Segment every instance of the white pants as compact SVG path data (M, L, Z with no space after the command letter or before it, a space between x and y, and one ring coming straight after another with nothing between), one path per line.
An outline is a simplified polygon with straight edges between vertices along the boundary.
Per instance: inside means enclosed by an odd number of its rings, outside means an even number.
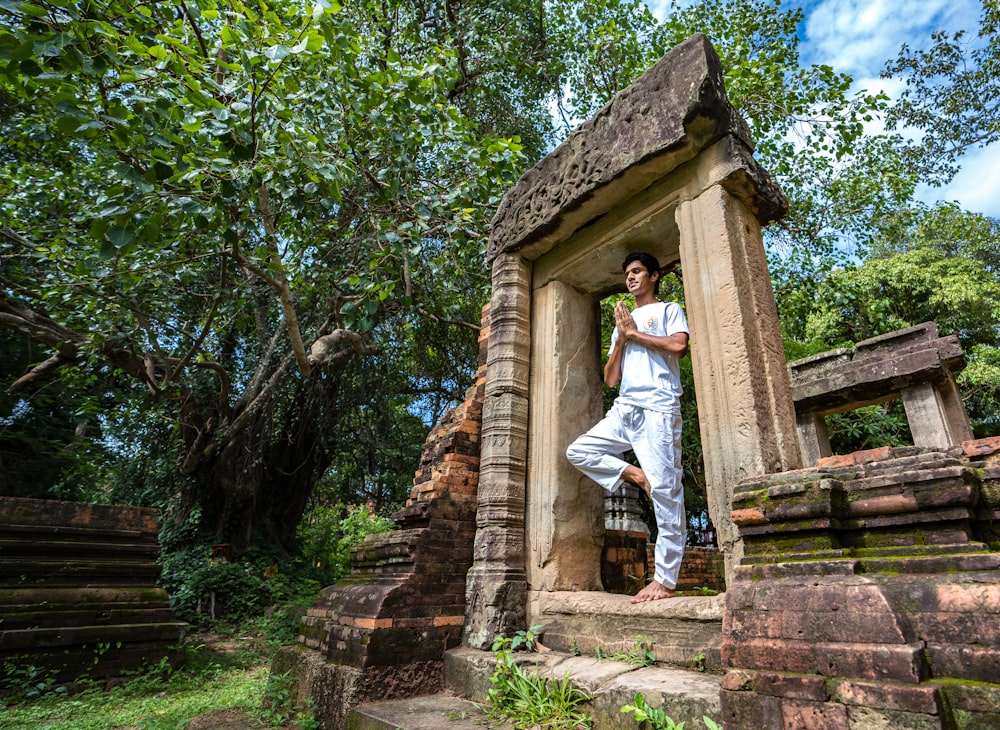
M681 459L681 417L679 413L662 413L616 402L603 420L573 442L565 452L570 463L609 492L616 491L622 482L622 473L629 464L620 457L632 449L650 486L658 533L655 549L655 580L671 590L676 587L686 540L686 519L683 493Z

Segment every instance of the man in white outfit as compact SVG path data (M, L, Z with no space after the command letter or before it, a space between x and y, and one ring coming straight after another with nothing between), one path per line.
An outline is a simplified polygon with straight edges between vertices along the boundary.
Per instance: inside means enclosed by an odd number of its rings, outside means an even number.
M610 388L620 384L618 397L604 419L570 445L566 452L569 462L609 492L616 491L623 482L632 482L644 490L651 498L658 527L654 579L631 599L634 604L674 596L686 538L686 527L681 462L681 433L679 360L687 353L689 331L683 310L676 304L657 301L660 277L658 260L649 253L629 253L622 266L628 291L634 296L636 307L631 313L623 300L614 309L616 323L603 380ZM641 466L632 465L620 458L631 448Z

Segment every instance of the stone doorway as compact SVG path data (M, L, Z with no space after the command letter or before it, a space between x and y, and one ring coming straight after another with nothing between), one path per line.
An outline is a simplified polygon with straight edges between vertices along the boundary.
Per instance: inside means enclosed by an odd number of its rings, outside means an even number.
M600 558L604 526L602 493L568 465L563 455L569 442L601 417L599 300L622 288L621 261L630 250L649 250L666 266L681 261L711 514L730 574L741 557L740 539L731 519L732 484L750 476L798 468L800 460L791 395L760 229L784 214L787 202L753 157L748 128L725 98L718 59L705 36L696 35L676 48L524 176L505 197L492 225L489 253L493 268L492 320L487 369L474 563L468 577L465 640L471 647L488 648L494 637L521 629L546 593L601 591Z

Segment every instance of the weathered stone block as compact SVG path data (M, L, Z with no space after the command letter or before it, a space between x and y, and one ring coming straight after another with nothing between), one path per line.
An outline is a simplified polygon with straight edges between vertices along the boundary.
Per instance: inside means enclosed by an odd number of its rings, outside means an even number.
M887 710L902 710L929 715L940 715L942 710L942 696L940 687L933 685L916 686L904 684L881 682L867 682L855 680L848 680L835 683L834 698L847 705L854 705Z
M782 711L782 703L781 698L744 691L733 691L721 690L720 698L724 728L756 728L774 730L782 730L784 726L784 719Z
M924 714L897 709L881 709L853 706L846 709L850 730L929 730L940 730L944 727L948 727L949 720L937 714ZM964 730L967 726L959 725Z
M92 678L114 676L168 659L172 664L181 660L179 643L187 624L174 620L166 593L156 585L159 575L157 510L127 506L97 505L47 500L0 497L0 662L0 679L4 678L4 666L31 664L53 673L58 681L71 681L84 674Z
M736 643L726 636L722 649L723 664L727 667L790 672L833 677L854 677L862 679L882 679L917 684L929 674L922 645L883 645L860 643L813 642L800 640L754 638Z
M829 699L826 688L826 681L823 677L777 673L757 672L753 686L755 691L761 694L790 699L806 700L812 702L825 702Z
M785 699L782 703L782 728L799 728L814 730L850 730L847 711L843 705L832 703Z
M934 678L951 678L977 682L996 682L1000 677L1000 647L984 647L972 645L956 644L946 645L928 644L926 651Z

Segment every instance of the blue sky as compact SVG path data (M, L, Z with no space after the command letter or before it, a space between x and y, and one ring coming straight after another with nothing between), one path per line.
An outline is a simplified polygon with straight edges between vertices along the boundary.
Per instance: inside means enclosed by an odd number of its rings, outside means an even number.
M892 96L901 88L896 81L879 79L879 74L887 61L894 58L903 43L915 49L928 47L932 31L966 29L974 38L981 12L980 0L787 0L781 4L787 8L802 7L806 15L800 31L800 54L803 64L823 63L832 66L835 71L852 75L857 89L881 90ZM941 200L957 201L968 210L1000 218L1000 165L995 164L1000 157L1000 144L990 148L970 151L962 161L962 171L947 188L922 189L918 196L926 202ZM670 4L665 0L646 0L654 13L659 14L658 8Z

